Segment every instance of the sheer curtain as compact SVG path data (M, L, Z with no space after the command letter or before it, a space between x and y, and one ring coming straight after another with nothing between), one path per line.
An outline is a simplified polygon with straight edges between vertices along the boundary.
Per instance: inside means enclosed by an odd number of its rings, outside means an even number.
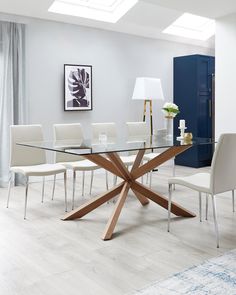
M9 126L12 124L24 124L26 121L26 103L24 81L25 83L25 50L24 46L25 38L25 25L7 22L0 22L0 144L0 186L4 186L8 182L9 172L10 141L9 134Z

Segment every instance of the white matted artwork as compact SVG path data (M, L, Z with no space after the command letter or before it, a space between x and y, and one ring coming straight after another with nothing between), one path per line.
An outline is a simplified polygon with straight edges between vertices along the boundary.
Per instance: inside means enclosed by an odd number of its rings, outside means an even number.
M64 64L64 85L65 89L64 100L64 111L81 111L92 110L92 65L82 65Z

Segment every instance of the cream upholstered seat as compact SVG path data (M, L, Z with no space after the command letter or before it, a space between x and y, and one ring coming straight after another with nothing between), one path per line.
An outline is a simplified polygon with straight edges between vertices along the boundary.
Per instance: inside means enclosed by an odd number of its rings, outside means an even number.
M201 220L201 204L202 202L201 197L202 192L207 194L207 210L208 208L208 195L211 195L212 199L213 209L213 214L216 234L217 246L219 248L219 234L217 218L216 211L216 207L215 196L218 194L229 191L232 191L232 196L233 210L234 212L234 191L236 187L236 134L222 134L217 145L213 158L210 173L199 173L191 176L170 178L168 182L169 182L169 191L168 214L168 232L170 229L171 203L172 195L172 185L175 184L181 185L197 191L199 192L199 208L200 222Z
M126 122L127 127L128 131L128 135L132 140L132 138L141 139L145 139L148 135L149 137L149 132L148 127L146 122ZM143 158L144 161L149 161L161 154L157 152L150 152L145 154ZM152 184L152 170L150 173L150 188ZM175 170L174 159L173 162L173 176L175 176Z
M55 164L46 164L46 155L44 150L41 150L17 145L16 143L24 142L43 141L43 136L42 129L41 125L18 125L16 126L10 126L11 150L10 171L10 175L8 191L7 207L9 207L11 184L13 177L13 173L19 173L23 175L26 179L25 203L24 218L26 218L27 200L28 196L29 176L46 176L55 175L60 173L64 173L65 199L65 211L67 211L67 204L66 181L66 170L63 165ZM42 199L43 203L44 191L44 182L43 180Z
M188 188L206 193L210 193L210 173L198 173L190 176L180 177L171 178L168 180L169 184L176 184L188 187Z
M84 195L85 177L85 171L91 171L90 192L91 195L94 174L94 170L100 169L100 167L88 160L83 158L82 156L72 155L73 154L56 153L56 163L59 163L68 169L73 170L73 182L72 205L72 209L74 209L75 192L76 178L76 171L83 171L82 182L82 195ZM74 140L82 143L83 139L83 135L82 128L81 124L77 123L70 124L54 124L54 138L56 142L64 141L68 140L69 142ZM54 183L55 185L55 178Z
M48 176L65 172L65 168L62 165L58 164L50 165L52 164L40 164L42 165L24 166L14 166L10 168L10 172L11 171L15 173L20 173L25 175L26 176Z
M134 162L136 158L136 155L130 155L126 156L121 156L121 158L123 162L123 164L124 162L126 166L130 166L133 165Z
M90 161L85 159L86 160L82 160L73 162L62 162L60 163L68 169L74 169L80 171L89 171L99 169L99 167L97 165Z

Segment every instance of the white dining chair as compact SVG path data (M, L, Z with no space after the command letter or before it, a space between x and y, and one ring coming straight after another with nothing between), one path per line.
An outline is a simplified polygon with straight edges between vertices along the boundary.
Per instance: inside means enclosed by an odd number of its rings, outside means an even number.
M232 191L233 209L234 212L234 192L236 185L236 176L235 178L236 170L236 134L222 134L219 139L212 161L210 173L198 173L190 176L182 177L176 177L168 179L169 187L168 214L168 231L170 231L171 210L172 192L172 185L175 184L184 186L199 192L199 211L200 221L202 221L202 193L204 193L211 196L212 200L213 208L213 214L216 236L217 248L219 248L219 234L217 218L215 195L229 191Z
M141 121L139 122L126 122L126 124L128 131L128 136L132 138L147 138L145 137L149 136L149 132L148 127L146 122ZM149 152L144 154L143 160L148 162L158 156L161 153L153 152ZM173 159L172 162L172 166L173 172L172 176L175 176L175 164ZM149 185L151 188L152 184L152 176L153 172L151 171L149 174L150 176ZM147 175L147 179L148 181L148 173Z
M65 167L59 164L46 164L46 155L45 150L36 149L18 145L15 143L32 142L39 142L43 141L43 134L41 125L15 125L10 127L10 175L8 188L7 209L9 206L11 188L15 173L18 173L24 176L26 181L24 215L24 219L26 219L27 202L28 196L29 181L29 177L34 176L38 176L43 177L42 198L42 203L44 198L44 193L45 177L55 175L60 173L64 173L65 200L65 211L67 211L67 199L66 176L66 171Z
M115 143L117 136L117 130L116 123L112 122L107 122L109 123L92 123L92 136L94 141L99 141L99 139L101 135L105 135L106 136L108 141L114 141ZM137 155L128 155L126 156L122 155L120 157L122 161L127 167L132 166L135 160L136 156ZM117 179L116 175L114 178L114 184L116 183ZM108 184L108 174L106 171L106 176L107 182Z
M72 210L74 209L75 197L75 192L77 172L80 171L82 172L82 196L84 196L85 178L85 174L87 171L91 171L90 188L89 192L91 196L94 175L94 171L101 168L89 160L83 158L82 156L72 155L57 152L55 161L73 172L73 181L72 204ZM81 124L77 123L73 123L71 124L54 124L54 139L56 142L65 141L69 141L69 143L73 141L78 141L82 143L83 141L83 135L82 128ZM55 181L56 180L54 177L54 182L52 200L54 195Z

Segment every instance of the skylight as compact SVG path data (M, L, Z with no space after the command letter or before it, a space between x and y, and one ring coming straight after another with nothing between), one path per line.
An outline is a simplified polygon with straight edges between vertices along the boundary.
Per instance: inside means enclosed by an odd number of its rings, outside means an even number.
M163 33L180 36L182 37L200 40L205 41L211 37L215 34L215 21L212 19L207 18L187 13L185 13L181 16L173 23L163 31Z
M115 23L133 7L139 0L55 0L48 10L50 12L61 14L74 16L91 19L100 21L107 22Z

